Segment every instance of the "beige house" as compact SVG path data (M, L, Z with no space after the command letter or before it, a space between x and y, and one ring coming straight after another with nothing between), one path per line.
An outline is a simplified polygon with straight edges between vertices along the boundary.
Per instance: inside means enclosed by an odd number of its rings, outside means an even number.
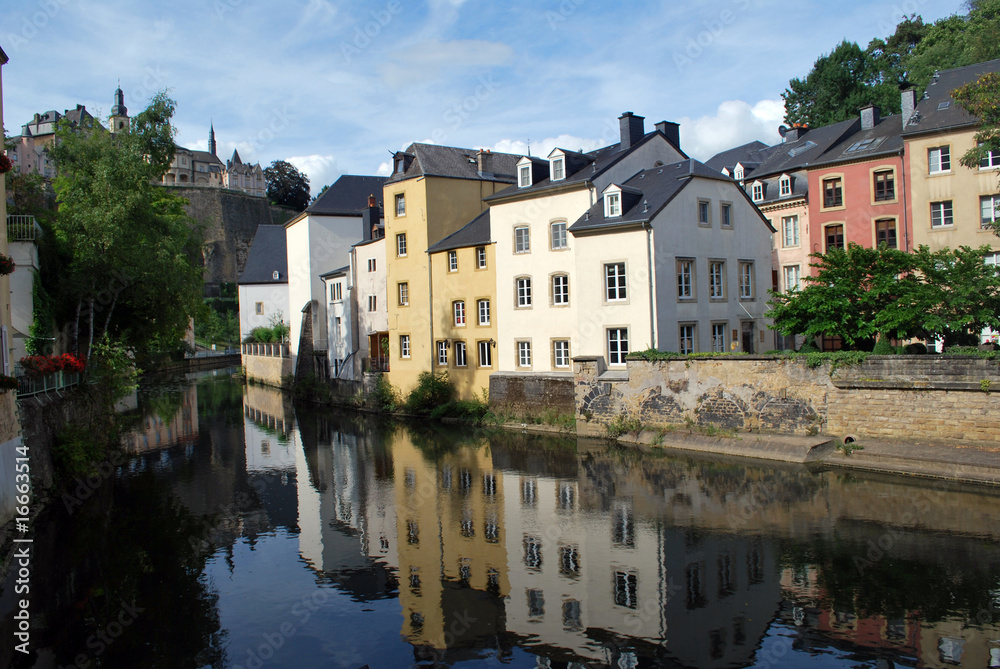
M245 165L235 149L232 157L224 163L218 157L213 123L210 127L208 151L193 150L177 146L173 161L162 179L163 185L221 188L243 192L249 195L261 197L266 196L266 186L262 169L259 163Z

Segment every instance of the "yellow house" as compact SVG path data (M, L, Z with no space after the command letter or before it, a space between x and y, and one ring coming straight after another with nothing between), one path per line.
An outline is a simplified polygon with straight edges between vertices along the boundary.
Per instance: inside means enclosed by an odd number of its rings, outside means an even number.
M495 368L494 357L497 344L495 251L491 239L490 214L488 209L457 232L450 235L429 249L433 304L434 372L447 372L460 399L470 399L489 387L489 376Z
M395 153L393 172L384 186L388 308L389 352L388 380L405 395L416 385L420 372L439 370L437 343L451 338L436 331L435 308L437 302L432 291L432 256L427 250L462 228L486 209L483 198L507 187L515 182L515 167L520 156L467 149L413 143L406 151ZM453 341L447 343L447 360L453 360L454 351ZM467 360L475 360L474 352L466 348ZM473 247L462 252L462 256L476 252Z
M904 131L904 135L914 240L915 246L923 244L935 250L966 245L974 247L988 245L995 250L1000 250L1000 240L992 231L991 224L1000 218L1000 196L998 192L998 170L1000 166L1000 155L991 154L974 170L960 164L961 157L975 146L974 134L978 128L978 121L957 105L951 96L953 90L977 79L985 73L1000 71L1000 59L937 73L931 81L923 98L913 107ZM995 253L986 261L995 263L1000 255ZM904 96L904 114L908 112Z

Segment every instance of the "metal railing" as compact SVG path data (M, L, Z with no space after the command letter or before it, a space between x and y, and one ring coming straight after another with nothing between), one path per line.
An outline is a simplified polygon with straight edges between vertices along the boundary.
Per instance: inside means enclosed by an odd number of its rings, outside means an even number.
M32 396L60 390L78 385L82 374L76 372L60 371L40 376L17 375L18 385L17 394L18 398Z
M365 371L374 372L386 372L390 371L389 361L389 357L373 357L365 359L365 363L364 365Z
M275 343L245 343L241 345L241 355L248 355L270 357L277 357L286 358L290 357L290 349L287 344Z
M34 216L30 215L7 215L7 238L8 242L33 242L38 240L42 236L43 232L41 227L37 222Z

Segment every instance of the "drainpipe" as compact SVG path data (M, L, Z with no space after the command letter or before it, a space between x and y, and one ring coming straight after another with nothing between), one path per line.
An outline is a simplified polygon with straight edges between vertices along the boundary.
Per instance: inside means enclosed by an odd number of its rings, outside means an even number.
M428 303L429 325L430 340L429 344L430 354L430 369L433 374L436 368L436 343L434 337L434 322L433 295L432 256L428 251L427 255L428 261Z
M901 166L901 201L903 206L904 240L904 252L910 252L910 242L908 232L908 218L907 213L908 203L906 190L905 149L905 141L904 148L900 150Z
M650 319L650 347L655 349L658 348L656 328L655 297L655 285L653 273L653 263L652 240L651 241L652 229L651 224L647 221L642 224L647 234L647 250L648 272L649 305Z

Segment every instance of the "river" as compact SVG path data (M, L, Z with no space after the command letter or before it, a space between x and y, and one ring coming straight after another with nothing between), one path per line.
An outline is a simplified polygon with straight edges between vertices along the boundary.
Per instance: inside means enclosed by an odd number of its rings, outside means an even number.
M13 651L14 573L0 590L1 665L23 667L251 668L508 666L517 667L1000 667L1000 490L723 458L697 458L661 450L642 452L601 441L484 430L425 422L403 423L351 412L295 406L277 390L240 384L223 371L159 381L142 389L126 456L113 464L101 485L86 484L52 505L35 523L31 600L33 653L27 657Z

